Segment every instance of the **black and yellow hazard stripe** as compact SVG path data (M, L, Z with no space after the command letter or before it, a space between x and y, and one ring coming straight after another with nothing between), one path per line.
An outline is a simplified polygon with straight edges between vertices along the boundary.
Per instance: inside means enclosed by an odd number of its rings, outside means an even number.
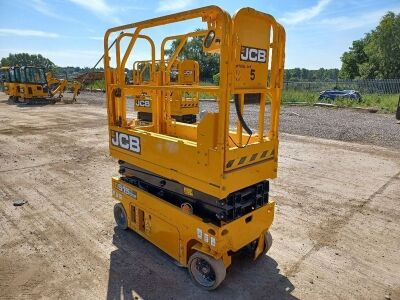
M274 157L274 149L270 149L272 150L266 150L262 152L254 153L251 155L247 155L239 158L233 159L228 161L226 165L226 169L230 169L239 167L250 164L251 163L260 161L264 160L268 160Z

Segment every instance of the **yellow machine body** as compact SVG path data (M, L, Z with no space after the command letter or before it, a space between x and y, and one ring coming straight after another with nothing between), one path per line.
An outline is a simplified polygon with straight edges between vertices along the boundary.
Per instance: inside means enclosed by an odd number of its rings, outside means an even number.
M41 68L29 66L24 66L20 68L21 74L21 83L19 87L20 95L23 100L28 102L33 99L40 99L47 98L49 94L49 90L47 86L46 76L44 68Z
M32 66L24 66L20 68L20 82L18 86L18 93L21 100L26 103L43 100L52 103L54 103L62 100L63 94L68 87L73 91L73 100L76 100L76 97L79 92L81 85L78 81L69 82L65 79L60 79L54 78L50 72L46 73L44 68Z
M121 178L113 178L113 195L122 205L118 212L126 215L127 226L159 247L188 268L192 277L196 279L195 265L200 261L207 261L215 270L214 282L206 289L214 289L222 281L226 267L230 265L230 254L248 245L255 245L254 257L258 257L267 248L266 235L274 217L274 202L270 200L245 208L238 199L232 202L235 209L226 210L230 217L224 214L224 207L232 205L229 199L233 195L245 196L247 188L258 189L261 183L277 177L278 157L278 134L280 103L284 69L285 32L282 26L270 15L248 8L239 9L233 17L215 5L117 27L107 30L104 41L104 64L108 113L110 154L121 162ZM178 70L183 73L177 82L171 82L170 73L174 63L188 40L193 37L204 37L203 48L205 53L219 55L220 86L200 85L196 76L201 72L196 64L189 62ZM199 93L206 93L216 97L217 111L206 112L196 124L179 123L174 115L175 101L198 97ZM150 80L143 85L139 82L127 83L125 79L125 66L137 39L147 40L151 48L151 57L149 65ZM151 192L154 186L161 190L166 183L178 185L181 199L202 195L223 213L218 215L218 220L210 222L196 214L196 208L187 203L174 205L175 197L162 198L162 194ZM161 44L160 59L156 58L155 44L151 37L140 33L142 30L198 18L206 23L207 29L190 32L164 39ZM128 98L145 94L151 102L152 121L144 124L131 115L126 103ZM258 114L252 117L257 120L255 128L248 128L243 116L246 111L246 101L252 95L258 99ZM129 167L134 174L149 174L160 179L157 184L151 183L147 189L147 183L127 176ZM179 43L169 59L165 61L165 42L178 39ZM109 47L110 35L122 32L116 39L115 55L111 58ZM231 115L230 102L233 94L236 111L236 116ZM129 45L122 51L120 44L122 39L127 39ZM269 108L269 121L265 121L267 104ZM196 74L185 74L185 70L196 70ZM111 67L112 58L115 67Z
M231 264L231 258L228 254L229 251L238 251L252 241L257 239L271 226L274 215L274 205L273 201L252 213L220 227L210 223L206 223L201 219L193 215L185 213L180 209L163 200L155 199L153 195L147 193L114 177L112 181L113 197L122 203L127 214L129 227L159 247L182 265L187 266L189 258L194 251L200 251L208 254L218 259L223 259L226 268Z
M16 66L13 66L9 68L9 70L10 80L8 84L5 85L5 92L10 98L14 100L18 100L21 96L20 91L21 78L20 67Z
M73 100L75 100L80 91L81 85L79 81L68 81L65 79L60 79L54 78L50 72L46 73L44 68L29 66L14 66L12 67L2 67L1 70L7 80L4 81L4 92L12 99L18 101L22 100L27 103L36 100L47 100L51 102L56 102L61 100L64 91L68 88L73 92Z

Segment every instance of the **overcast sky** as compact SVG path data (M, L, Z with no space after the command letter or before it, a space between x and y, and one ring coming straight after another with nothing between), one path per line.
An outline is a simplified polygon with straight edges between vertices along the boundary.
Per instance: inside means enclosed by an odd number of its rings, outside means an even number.
M213 4L220 6L232 14L241 7L248 6L272 15L284 25L287 33L286 68L302 67L311 69L340 67L340 55L350 47L352 41L361 37L376 26L383 14L390 10L400 13L400 0L358 0L274 0L254 1L226 0L222 1L178 0L121 0L117 1L105 0L32 0L28 1L18 0L0 0L0 7L2 14L0 21L0 58L17 52L39 53L49 58L59 66L93 66L103 53L103 36L106 29L119 25L130 23L185 10ZM156 42L168 35L183 33L199 27L204 27L200 21L194 21L161 28L151 32ZM147 58L148 51L145 45L139 44L132 60Z

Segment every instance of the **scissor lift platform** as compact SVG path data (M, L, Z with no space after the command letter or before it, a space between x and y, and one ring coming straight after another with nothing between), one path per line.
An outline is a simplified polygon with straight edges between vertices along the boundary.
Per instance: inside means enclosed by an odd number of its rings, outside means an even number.
M109 128L109 143L111 155L119 161L120 178L113 178L113 196L118 201L114 209L116 223L123 229L130 228L160 248L188 269L195 283L206 289L215 289L225 278L227 268L231 263L231 254L248 247L255 258L262 256L271 246L272 240L269 230L273 220L275 204L269 196L269 180L276 178L278 165L278 130L281 92L283 83L285 34L282 26L270 15L248 8L239 9L233 17L215 5L109 29L105 35L104 45L105 53L104 57ZM181 52L189 38L202 37L204 55L219 55L220 86L192 84L171 84L169 76L171 67ZM165 54L165 42L161 42L160 57L156 57L155 44L150 35L141 34L164 25L199 18L206 24L207 29L176 35L177 45L168 58ZM173 113L178 94L184 104L185 99L204 92L216 98L217 111L204 113L198 121L193 124L182 123ZM149 76L150 80L145 84L138 82L128 83L125 79L125 67L138 39L147 41L151 49ZM131 116L126 100L144 94L151 102L151 120L144 121ZM258 104L257 128L249 128L245 116L247 98ZM115 41L115 53L109 52L109 37L122 31ZM233 94L235 115L231 115L230 102ZM120 42L127 38L127 45L123 50ZM268 119L266 115L266 105L270 106ZM231 121L237 122L235 128L230 127Z

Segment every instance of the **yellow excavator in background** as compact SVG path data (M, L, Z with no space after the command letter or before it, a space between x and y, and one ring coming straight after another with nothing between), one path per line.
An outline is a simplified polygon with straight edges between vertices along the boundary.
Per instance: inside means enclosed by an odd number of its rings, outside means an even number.
M21 82L19 86L19 93L20 101L27 103L36 103L40 102L51 103L55 103L61 101L64 92L69 85L73 92L73 100L75 101L80 89L80 83L75 81L70 83L65 79L58 79L53 77L51 73L46 73L44 68L32 66L24 66L20 68Z
M77 81L69 81L65 79L54 78L51 72L46 73L44 67L26 66L13 66L11 67L1 67L1 80L4 86L4 91L13 102L36 103L55 103L61 101L65 90L69 89L73 92L73 96L72 100L76 102L76 98L80 91L81 87L81 83Z

